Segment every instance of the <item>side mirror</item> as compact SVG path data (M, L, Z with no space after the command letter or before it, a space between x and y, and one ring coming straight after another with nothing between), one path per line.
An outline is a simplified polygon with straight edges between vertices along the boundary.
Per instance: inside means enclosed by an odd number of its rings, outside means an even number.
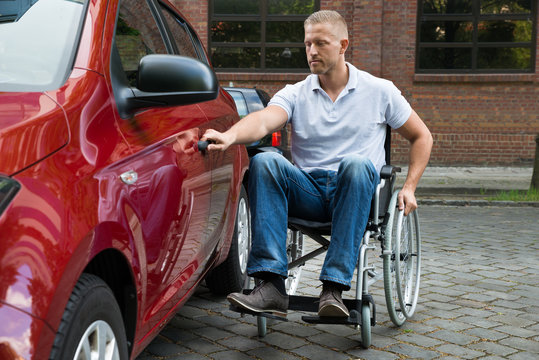
M120 115L124 118L131 117L136 111L146 108L186 105L216 99L219 91L219 84L215 74L210 67L195 59L176 55L162 55L152 54L142 58L138 67L137 88L129 88L122 91L125 95L125 102Z

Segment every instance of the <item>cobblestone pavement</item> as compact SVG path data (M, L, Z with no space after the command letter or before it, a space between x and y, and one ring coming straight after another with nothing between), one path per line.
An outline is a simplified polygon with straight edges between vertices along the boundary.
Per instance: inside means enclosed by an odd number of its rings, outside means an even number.
M372 328L372 345L368 350L360 347L360 333L352 327L341 325L309 325L301 321L301 313L289 312L288 322L268 321L268 334L263 338L257 337L256 318L249 316L242 317L229 310L225 298L212 296L204 286L200 286L196 293L137 359L324 359L539 359L539 208L423 206L419 209L423 249L421 285L419 303L414 317L399 328L392 324L387 314L383 292L383 281L379 281L371 288L377 307L377 325ZM298 293L319 295L320 290L317 275L324 255L305 265ZM353 296L351 291L344 296Z

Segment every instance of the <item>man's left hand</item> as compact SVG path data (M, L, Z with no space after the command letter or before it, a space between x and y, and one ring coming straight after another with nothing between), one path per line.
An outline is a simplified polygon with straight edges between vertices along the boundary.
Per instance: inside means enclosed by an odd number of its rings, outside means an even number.
M399 210L404 210L404 215L406 216L410 213L417 208L417 202L414 191L406 188L405 187L399 192L398 197L398 202Z

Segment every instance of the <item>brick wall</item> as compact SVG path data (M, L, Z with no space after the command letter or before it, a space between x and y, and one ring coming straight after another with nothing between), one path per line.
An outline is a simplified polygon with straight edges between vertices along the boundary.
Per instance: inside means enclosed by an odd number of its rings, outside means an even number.
M536 74L488 75L437 75L415 74L415 52L417 9L417 0L359 0L337 1L321 0L321 8L338 10L345 18L349 24L350 46L347 52L347 60L364 70L392 81L396 84L433 133L435 141L431 161L435 165L531 165L535 152L535 137L539 132L539 56L536 56ZM272 95L286 84L302 80L308 74L266 74L220 73L219 78L223 85L245 86L262 88ZM208 28L207 23L208 9L207 0L174 0L177 5L199 33L207 47ZM393 138L393 152L392 159L394 163L406 163L408 147L405 140L396 135ZM539 44L535 53L539 54Z

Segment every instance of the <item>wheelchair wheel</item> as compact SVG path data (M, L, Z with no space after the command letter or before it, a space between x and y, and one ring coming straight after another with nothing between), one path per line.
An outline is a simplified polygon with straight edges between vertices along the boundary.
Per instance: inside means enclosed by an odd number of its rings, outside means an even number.
M303 256L304 252L303 239L303 235L300 231L296 231L288 230L287 243L287 250L288 264L295 260ZM294 295L297 289L300 279L302 270L302 266L296 266L296 267L288 269L288 276L285 282L285 284L288 295Z
M389 214L389 220L385 232L383 259L383 268L385 297L389 315L393 323L398 326L402 325L406 319L412 316L416 306L419 288L420 266L420 240L417 210L405 217L402 211L397 211L397 199L398 191L395 191L391 199L388 210Z
M369 304L362 304L361 321L361 339L362 343L361 346L366 349L370 347L371 343L371 310Z
M398 294L399 304L405 317L408 318L412 317L417 304L420 280L420 263L421 249L419 225L417 209L405 217L401 212L399 213L397 237L395 241L397 249L396 253L399 254L396 258L395 265L398 270L396 274L396 287Z

